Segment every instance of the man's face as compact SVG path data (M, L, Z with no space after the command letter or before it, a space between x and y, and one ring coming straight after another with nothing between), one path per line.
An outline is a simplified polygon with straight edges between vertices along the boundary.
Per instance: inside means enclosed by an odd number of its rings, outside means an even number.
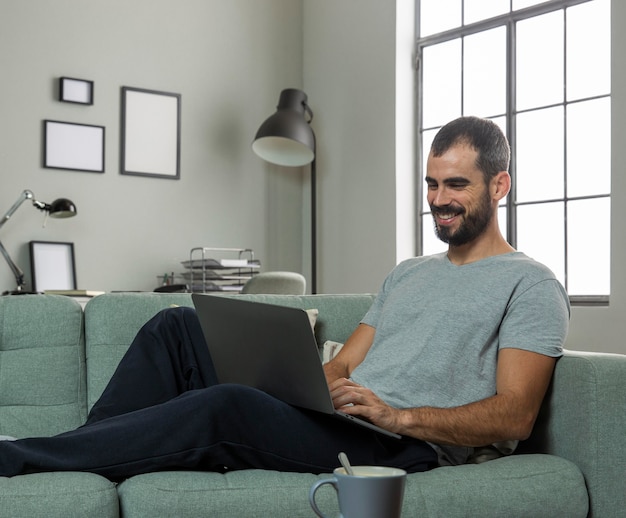
M453 246L461 246L472 241L485 232L493 217L492 201L483 174L476 166L477 151L464 144L460 144L452 147L440 157L429 156L427 164L427 174L426 181L428 188L427 199L434 219L435 231L439 239Z

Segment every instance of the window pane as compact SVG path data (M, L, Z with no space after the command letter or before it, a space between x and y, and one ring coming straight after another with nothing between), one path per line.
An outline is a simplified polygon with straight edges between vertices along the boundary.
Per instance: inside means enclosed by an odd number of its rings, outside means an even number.
M561 106L552 108L523 113L517 115L516 170L515 184L516 188L516 200L520 202L557 199L565 196L564 180L564 166L563 162L564 138L563 108Z
M517 22L516 51L517 68L516 75L516 91L517 99L516 104L518 110L540 107L563 101L564 67L563 36L563 10Z
M420 37L422 37L439 32L461 26L462 20L461 14L462 0L420 0Z
M423 127L427 128L441 125L461 115L461 70L462 66L461 59L461 40L457 39L448 42L424 48L423 57L423 103L422 107Z
M542 3L546 0L513 0L512 8L514 11Z
M510 0L465 0L464 11L464 23L465 25L509 12Z
M568 203L568 291L570 295L609 295L610 291L610 198L605 198L574 201Z
M567 110L567 196L574 197L610 193L611 185L610 98L602 98L591 101L580 102L568 105Z
M610 59L611 55L610 34L610 0L596 0L567 9L567 94L568 100L572 100L610 93Z
M423 228L422 232L423 246L423 255L429 255L445 251L448 247L447 244L437 238L434 228L434 223L432 215L430 213L423 216Z
M520 206L517 210L517 249L550 268L554 273L561 283L565 284L564 261L565 254L564 237L564 202Z
M506 107L506 30L504 26L466 37L464 41L464 71L463 78L464 82L463 95L464 100L463 111L465 115L490 116L505 113Z
M498 222L500 231L502 235L507 239L507 220L508 212L506 206L500 206L498 209Z
M423 152L422 161L422 172L423 170L422 181L420 187L422 194L422 211L429 211L429 206L427 200L427 193L428 191L423 180L427 173L426 165L432 142L439 128L428 131L424 131L422 135L422 148Z

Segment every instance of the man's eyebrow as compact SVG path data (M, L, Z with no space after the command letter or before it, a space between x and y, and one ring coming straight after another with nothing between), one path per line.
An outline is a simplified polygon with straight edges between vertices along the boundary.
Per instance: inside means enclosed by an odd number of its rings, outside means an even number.
M444 179L442 183L447 184L468 184L472 182L468 178L460 176L461 177L452 177ZM440 182L429 176L425 176L425 182L434 184L438 184Z

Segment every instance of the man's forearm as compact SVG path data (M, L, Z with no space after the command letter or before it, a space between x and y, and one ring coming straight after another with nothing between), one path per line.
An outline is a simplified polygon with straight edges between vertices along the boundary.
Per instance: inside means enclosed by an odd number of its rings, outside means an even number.
M398 410L397 425L393 431L433 443L469 446L481 446L500 441L513 439L520 440L526 439L532 430L535 418L534 413L525 411L521 408L516 408L513 400L504 396L497 395L481 401L454 408L438 408L426 407Z
M345 378L349 376L348 369L346 365L337 361L332 361L327 363L323 367L327 382L330 385L334 381L340 378Z

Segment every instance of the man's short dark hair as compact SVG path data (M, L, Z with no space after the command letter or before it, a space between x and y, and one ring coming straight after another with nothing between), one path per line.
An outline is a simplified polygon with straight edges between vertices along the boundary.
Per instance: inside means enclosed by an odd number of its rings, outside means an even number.
M431 148L431 153L436 157L441 156L452 147L458 144L467 144L478 152L476 166L484 173L486 183L500 171L508 171L510 160L510 147L504 134L501 130L493 121L473 116L465 116L454 120L442 127L434 138Z

